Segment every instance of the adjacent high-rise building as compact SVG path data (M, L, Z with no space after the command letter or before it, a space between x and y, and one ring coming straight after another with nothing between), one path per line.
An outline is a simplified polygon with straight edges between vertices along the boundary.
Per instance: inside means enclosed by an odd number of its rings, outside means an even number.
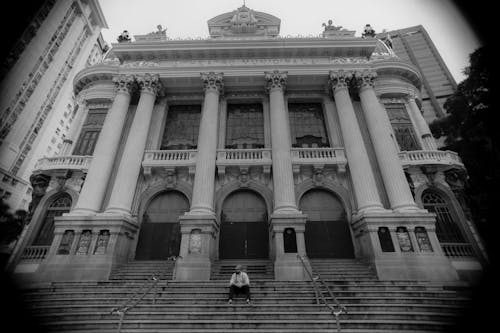
M0 87L0 197L13 209L28 209L32 188L29 180L36 162L42 157L58 156L64 146L64 142L72 125L82 112L82 108L73 92L72 83L75 76L78 72L100 60L108 48L101 35L101 29L107 28L107 24L97 0L77 0L73 1L47 0L39 9L5 60L2 69L2 79Z
M444 116L446 111L443 106L447 98L455 92L457 85L454 79L426 30L421 24L417 26L395 30L377 34L377 37L383 40L387 40L388 35L392 41L392 47L397 56L404 60L414 64L422 75L421 106L424 117L429 124L433 120Z

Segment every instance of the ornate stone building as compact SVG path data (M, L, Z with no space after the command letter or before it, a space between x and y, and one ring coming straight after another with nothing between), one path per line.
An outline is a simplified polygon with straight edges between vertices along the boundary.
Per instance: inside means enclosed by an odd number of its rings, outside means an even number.
M40 159L32 178L33 188L32 219L9 263L17 277L31 281L106 280L113 268L132 260L162 260L179 254L174 275L179 280L209 279L213 262L226 259L264 259L273 263L275 280L306 280L298 254L313 258L357 258L373 264L380 280L419 280L452 281L471 278L480 271L487 258L476 230L466 211L460 194L466 170L455 152L438 150L421 111L422 77L415 66L397 56L386 44L371 35L356 37L354 32L327 24L319 37L281 37L279 18L243 7L208 20L209 39L171 40L163 30L114 44L106 60L80 71L74 80L74 93L85 102L85 120L71 131L75 144L61 157Z

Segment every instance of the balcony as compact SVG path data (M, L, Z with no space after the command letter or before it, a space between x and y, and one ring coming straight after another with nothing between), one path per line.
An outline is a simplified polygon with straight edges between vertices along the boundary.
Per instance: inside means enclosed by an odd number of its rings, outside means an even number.
M150 176L154 170L174 171L177 168L188 168L190 174L194 174L195 166L196 162L197 150L145 150L144 159L142 163L144 174Z
M307 166L311 166L315 169L322 169L327 166L335 166L339 172L344 172L347 164L347 160L345 156L345 152L343 148L292 148L291 151L293 170L296 175L300 171L301 167Z
M22 254L21 259L22 261L35 262L39 262L43 260L46 256L50 248L50 244L49 246L29 246L25 248Z
M437 150L433 151L419 150L417 151L405 151L399 153L399 157L404 168L409 168L407 167L414 166L433 165L442 167L445 170L455 168L465 168L460 158L456 152L450 151L441 151Z
M239 174L248 173L249 168L261 170L265 175L269 175L272 163L272 156L270 148L265 148L261 149L221 149L217 150L217 168L220 179L223 179L227 168L238 169Z
M46 157L39 160L36 164L34 170L39 173L50 174L55 173L59 171L80 171L86 173L89 167L92 160L92 156L60 156L56 157Z

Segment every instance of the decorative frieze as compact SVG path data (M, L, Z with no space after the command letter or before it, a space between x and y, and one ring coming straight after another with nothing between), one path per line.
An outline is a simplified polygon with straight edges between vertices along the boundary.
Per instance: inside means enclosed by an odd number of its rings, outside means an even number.
M201 73L201 80L203 81L205 94L206 93L212 91L219 94L222 94L224 85L223 82L223 73L220 73L210 72L208 73Z
M265 87L267 91L270 91L275 89L279 89L284 91L286 88L287 74L286 70L285 72L281 72L277 70L272 71L274 72L265 72L266 87Z

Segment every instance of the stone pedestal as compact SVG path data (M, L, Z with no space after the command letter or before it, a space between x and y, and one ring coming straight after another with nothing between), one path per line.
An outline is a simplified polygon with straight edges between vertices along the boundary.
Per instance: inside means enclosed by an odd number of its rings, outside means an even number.
M271 217L271 230L275 251L274 265L275 277L276 280L310 280L300 260L296 255L305 256L306 254L304 233L305 231L306 215L302 214L273 214ZM283 234L286 228L293 228L295 232L297 244L297 252L289 253L285 253ZM309 261L305 258L306 266Z
M92 216L71 216L67 215L55 218L55 235L52 245L46 258L41 264L36 274L36 281L41 282L68 281L107 281L114 266L127 262L130 250L137 233L138 227L136 219L124 217L96 215ZM69 230L74 232L73 241L66 247L63 240L65 234Z
M421 280L445 282L452 282L458 280L457 272L441 249L440 245L435 232L435 218L433 214L420 212L412 213L376 213L372 212L358 215L353 218L353 226L354 234L360 246L363 258L373 264L380 280ZM379 230L382 226L389 229L394 251L383 251L379 236ZM424 227L427 235L427 241L415 233L415 227ZM396 231L398 227L405 227L408 232L399 236Z
M180 281L197 280L209 280L211 272L211 262L215 257L217 243L216 242L216 236L219 230L219 225L215 216L211 214L205 215L187 213L180 217L181 237L180 258L176 261L175 279Z

